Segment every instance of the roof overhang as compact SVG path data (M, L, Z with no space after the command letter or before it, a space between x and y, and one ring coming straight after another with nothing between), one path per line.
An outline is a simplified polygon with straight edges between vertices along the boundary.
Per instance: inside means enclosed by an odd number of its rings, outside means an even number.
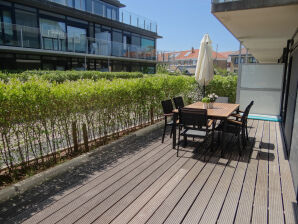
M283 49L287 44L287 40L291 39L298 27L298 4L292 4L285 6L280 6L260 8L256 8L241 10L224 11L218 12L213 12L217 19L250 51L259 62L264 63L276 63L283 53Z

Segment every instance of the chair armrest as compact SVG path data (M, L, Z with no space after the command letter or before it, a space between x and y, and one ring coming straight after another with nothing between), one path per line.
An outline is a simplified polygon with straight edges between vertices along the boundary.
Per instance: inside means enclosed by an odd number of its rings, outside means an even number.
M208 123L208 127L211 127L215 121L216 120L209 120Z
M228 119L227 121L234 124L238 125L242 125L242 122L240 121Z
M169 113L171 114L164 114L164 116L168 117L169 116L173 116L173 113Z
M232 117L241 118L242 118L242 115L238 114L231 114Z

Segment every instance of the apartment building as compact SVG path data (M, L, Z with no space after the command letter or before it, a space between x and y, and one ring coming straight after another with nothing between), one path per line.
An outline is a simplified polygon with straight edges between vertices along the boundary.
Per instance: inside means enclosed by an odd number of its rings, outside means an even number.
M105 71L139 71L154 72L156 64L156 40L161 37L157 35L157 24L149 19L128 12L124 10L125 5L116 0L0 0L0 69L30 69L83 70L87 69Z

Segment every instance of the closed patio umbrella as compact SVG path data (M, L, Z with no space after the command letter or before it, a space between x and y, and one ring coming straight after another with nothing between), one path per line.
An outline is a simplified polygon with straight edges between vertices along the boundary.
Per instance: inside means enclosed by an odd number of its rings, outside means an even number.
M201 39L200 49L199 53L196 67L195 78L199 85L203 86L203 95L205 98L205 86L213 79L214 73L213 63L212 52L212 42L208 34L205 34L202 40Z

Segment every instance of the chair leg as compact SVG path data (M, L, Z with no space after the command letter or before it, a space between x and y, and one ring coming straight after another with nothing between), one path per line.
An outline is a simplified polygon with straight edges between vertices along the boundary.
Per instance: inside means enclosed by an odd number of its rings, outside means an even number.
M241 134L244 147L246 147L248 139L247 136L247 129L245 128L244 127Z
M241 135L239 131L238 136L238 145L239 149L238 147L239 151L239 156L242 156L242 152L241 141L242 133Z
M172 125L170 134L170 138L172 138L173 134L173 130L174 126Z
M165 124L162 137L162 143L164 143L165 134L166 130L166 124Z
M214 147L213 149L214 139L214 130L212 130L211 143L211 151L213 151Z
M188 146L187 145L187 137L188 136L184 135L184 147Z
M180 137L181 131L179 127L178 143L177 152L177 158L179 156L179 152L180 142Z

